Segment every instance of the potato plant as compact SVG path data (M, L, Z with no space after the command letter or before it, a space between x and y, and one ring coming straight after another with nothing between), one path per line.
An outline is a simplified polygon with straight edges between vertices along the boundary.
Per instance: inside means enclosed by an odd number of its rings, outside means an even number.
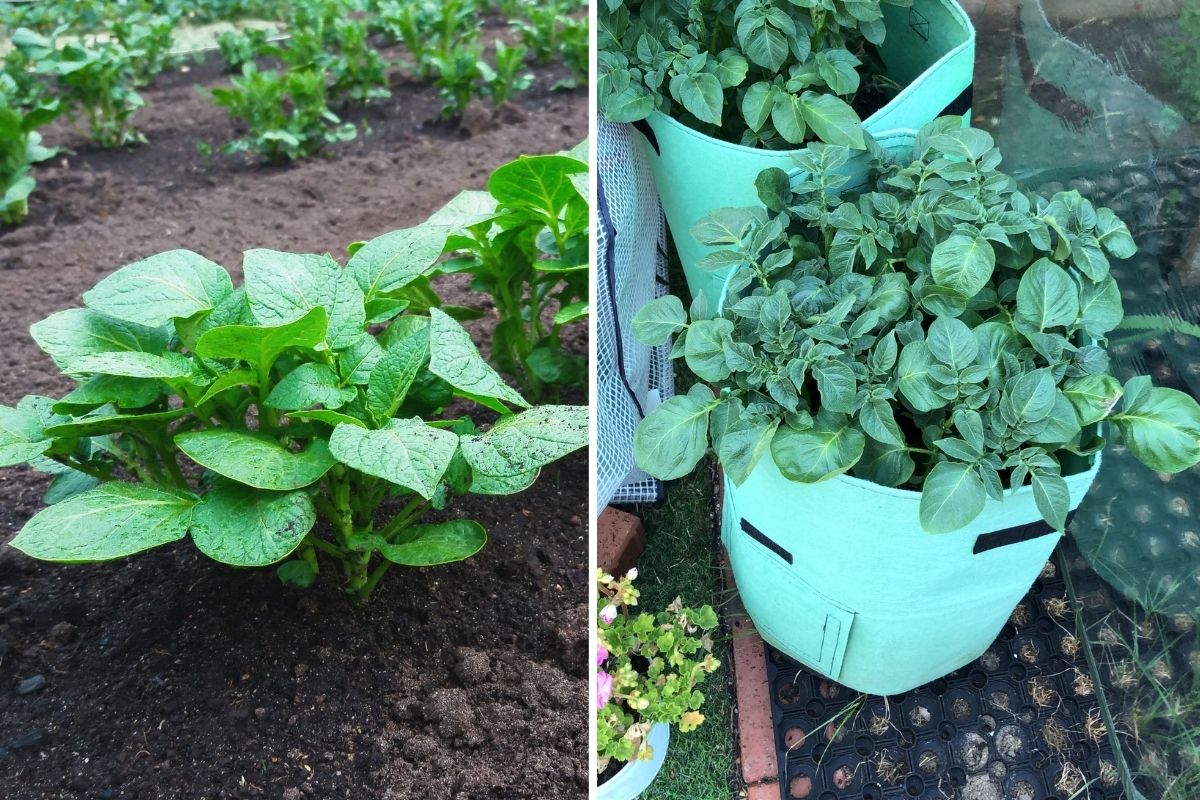
M111 148L145 140L133 127L133 117L145 102L135 88L137 82L135 64L139 53L129 51L119 42L90 43L74 42L59 46L54 35L47 37L26 29L19 29L13 35L13 44L33 63L35 72L54 79L58 95L70 116L86 118L88 135L100 147Z
M354 139L358 132L352 123L345 123L327 106L325 73L312 69L299 69L282 72L272 70L260 71L252 61L244 65L242 76L232 79L230 88L212 89L213 100L218 106L226 109L231 117L243 121L249 130L247 135L224 144L221 149L225 153L254 152L270 163L280 163L310 156L329 143Z
M176 15L136 12L114 19L110 24L110 29L114 37L131 55L134 84L139 87L147 85L160 73L179 64L180 58L171 52L174 42L174 31L181 19Z
M252 62L267 51L271 38L277 34L274 28L247 28L242 30L230 31L220 34L217 38L217 44L228 71L232 73L240 73L245 64Z
M537 61L544 64L550 63L558 55L560 43L559 37L565 16L558 4L552 3L544 5L529 5L524 8L521 16L509 22L512 27Z
M448 53L439 53L429 57L433 75L433 83L443 101L442 116L447 119L460 116L474 98L479 95L486 81L488 65L483 59L482 48L477 44L459 46Z
M43 146L37 129L53 120L59 113L59 103L45 104L26 112L9 104L6 89L15 89L5 76L0 76L0 223L13 226L23 221L28 213L28 199L37 184L30 172L32 166L55 155L56 150Z
M288 19L290 38L278 45L265 48L263 54L276 56L293 69L310 69L323 71L329 76L327 95L334 105L349 101L363 102L389 96L386 61L368 43L368 26L367 21L347 16L350 9L343 0L320 0L311 3L294 5Z
M673 351L703 383L657 407L638 427L634 455L648 473L667 480L691 472L711 442L729 478L740 485L767 453L784 476L799 483L816 483L848 472L867 481L921 492L920 523L930 533L959 530L1010 490L1030 485L1039 513L1058 531L1065 528L1071 497L1063 475L1081 468L1114 432L1136 458L1158 472L1175 473L1200 463L1200 405L1183 391L1153 386L1145 375L1120 384L1110 373L1103 339L1124 317L1120 291L1109 271L1109 258L1130 258L1137 248L1125 224L1109 209L1097 208L1075 191L1046 198L1026 192L997 168L1002 158L987 132L961 127L960 117L945 117L925 127L916 138L911 158L877 164L869 189L840 196L851 149L817 144L796 158L801 174L794 182L780 169L765 170L756 182L763 207L716 210L692 229L699 242L714 247L701 266L732 271L720 313L696 304L688 315L677 297L653 301L634 318L634 333L649 344L662 344L673 333L684 331Z
M739 3L672 4L646 0L604 0L599 7L599 105L610 122L635 122L657 110L709 135L744 145L783 150L810 140L864 149L862 122L852 104L863 89L890 90L875 48L884 41L883 3L909 7L912 0L801 0L780 5L766 0L745 0Z
M378 5L377 23L389 37L404 44L411 60L410 68L422 79L429 79L446 70L437 68L437 58L448 64L457 53L476 44L479 36L480 24L478 16L479 10L471 0L449 0L445 2L432 2L428 0L386 0Z
M525 70L526 48L520 45L510 46L497 39L494 44L494 68L485 62L479 64L488 95L493 104L498 106L509 101L516 92L524 91L532 85L534 76Z
M492 172L485 191L462 192L433 220L451 226L452 232L446 242L446 251L456 255L441 267L445 271L471 273L472 289L490 294L499 319L491 340L491 361L503 372L511 375L529 398L540 401L557 396L559 386L583 384L586 374L584 359L563 349L561 339L563 327L586 319L588 288L588 204L585 198L588 167L580 153L523 157Z
M445 229L396 230L358 248L343 268L331 256L250 250L243 260L244 284L236 289L226 269L191 251L175 250L135 262L106 277L83 295L84 307L61 311L32 326L32 337L77 387L59 399L28 395L14 407L0 406L0 467L24 463L55 476L42 509L12 540L12 546L34 558L69 563L107 561L186 539L214 560L241 568L277 564L282 581L310 585L325 561L340 564L345 590L364 600L391 566L425 567L467 559L486 544L486 531L468 518L427 523L425 516L466 494L508 495L532 485L542 467L587 444L586 407L532 406L483 361L465 330L442 310L411 314L400 296L409 284L431 272ZM497 419L483 430L469 417L447 417L443 410L456 396Z

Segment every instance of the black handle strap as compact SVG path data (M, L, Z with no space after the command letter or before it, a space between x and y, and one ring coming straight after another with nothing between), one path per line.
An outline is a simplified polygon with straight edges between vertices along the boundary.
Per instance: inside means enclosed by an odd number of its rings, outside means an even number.
M793 564L793 556L789 551L767 536L761 531L751 524L745 518L741 518L741 529L753 539L777 555L789 564Z
M972 552L976 555L994 549L1035 539L1056 532L1054 528L1042 519L1037 521L999 531L978 535ZM1065 527L1069 527L1076 512L1072 511L1067 514Z

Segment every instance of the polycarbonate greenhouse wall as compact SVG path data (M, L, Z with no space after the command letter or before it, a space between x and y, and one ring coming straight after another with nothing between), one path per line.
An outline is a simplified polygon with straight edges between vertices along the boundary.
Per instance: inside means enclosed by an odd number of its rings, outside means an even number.
M1200 100L1200 0L981 0L965 3L978 31L973 123L992 132L1005 158L1004 168L1044 195L1073 187L1128 221L1140 249L1136 257L1113 266L1123 292L1126 319L1108 347L1118 379L1149 373L1156 383L1200 396ZM1200 468L1171 477L1148 472L1119 448L1109 448L1097 480L1070 527L1074 545L1062 551L1069 591L1113 742L1123 757L1128 796L1192 800L1200 791ZM1062 797L1086 797L1112 776L1086 775L1087 782Z

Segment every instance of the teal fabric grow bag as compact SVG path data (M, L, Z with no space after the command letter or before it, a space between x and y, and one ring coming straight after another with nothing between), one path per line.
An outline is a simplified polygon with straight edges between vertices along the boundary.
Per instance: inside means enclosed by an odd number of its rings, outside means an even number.
M794 169L793 151L768 151L720 141L691 129L660 113L654 113L644 123L637 123L666 216L692 296L702 291L715 303L725 276L723 272L709 273L695 268L707 249L691 239L691 225L715 208L758 205L754 182L761 170L771 167ZM916 129L943 114L969 114L974 61L975 32L966 14L955 0L914 0L912 8L885 6L887 34L881 50L890 77L906 87L892 101L864 121L865 129L885 146L897 129ZM866 176L866 158L846 166L851 175Z
M945 675L979 657L996 638L1013 609L1034 582L1061 536L1041 521L1030 486L1006 494L1003 503L989 498L983 513L968 526L950 534L932 535L921 530L918 514L920 494L843 476L815 484L799 484L784 477L767 454L740 488L725 479L721 534L744 606L764 640L832 680L856 690L877 695L896 695ZM1101 463L1098 455L1087 470L1066 477L1073 511L1091 486Z

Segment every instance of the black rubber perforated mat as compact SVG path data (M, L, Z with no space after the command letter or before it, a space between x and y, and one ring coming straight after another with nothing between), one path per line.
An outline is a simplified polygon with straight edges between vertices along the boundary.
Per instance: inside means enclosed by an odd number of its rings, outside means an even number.
M772 689L772 707L781 774L781 796L787 800L1085 800L1110 800L1123 794L1082 647L1075 637L1072 611L1057 566L1051 562L1016 610L996 642L977 660L944 678L896 697L864 696L814 674L773 648L767 647L768 674Z

